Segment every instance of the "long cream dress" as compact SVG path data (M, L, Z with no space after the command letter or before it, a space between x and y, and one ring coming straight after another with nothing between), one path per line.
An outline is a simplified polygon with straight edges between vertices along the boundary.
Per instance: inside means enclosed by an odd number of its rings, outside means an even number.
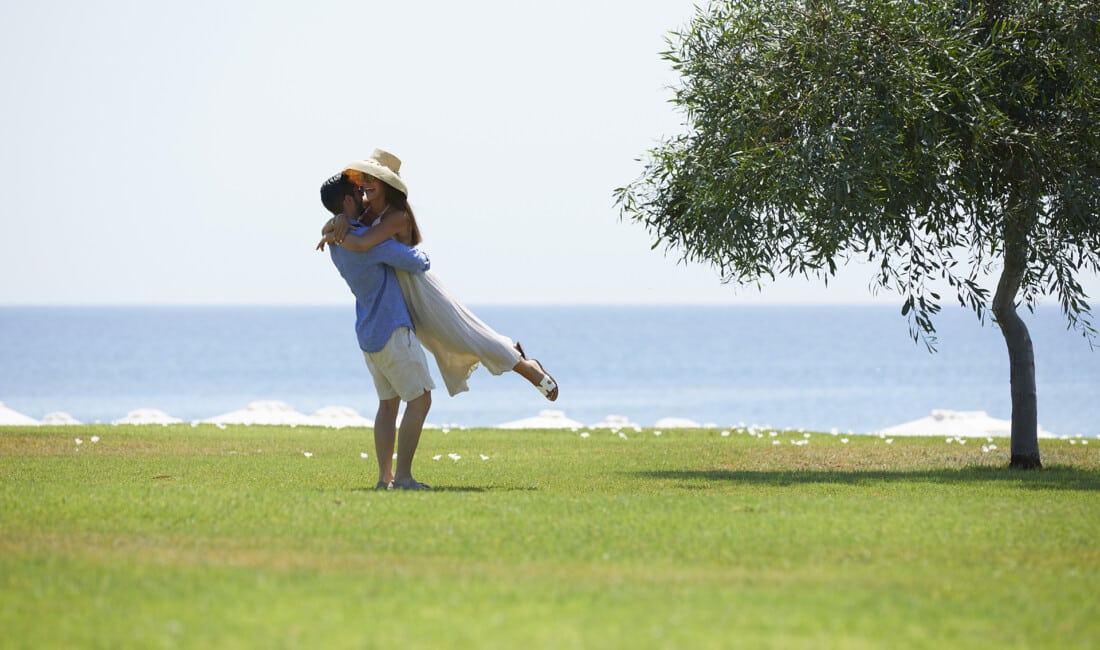
M430 271L420 274L411 274L396 270L397 278L415 327L417 336L424 347L434 355L443 380L451 396L469 390L467 380L480 363L495 376L509 371L520 361L520 355L512 340L496 332L471 312L448 292L440 280Z

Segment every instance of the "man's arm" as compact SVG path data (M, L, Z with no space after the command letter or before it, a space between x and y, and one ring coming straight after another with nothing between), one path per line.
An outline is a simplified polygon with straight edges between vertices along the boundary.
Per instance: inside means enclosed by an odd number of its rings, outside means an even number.
M323 250L326 243L339 245L349 250L357 252L365 252L379 243L390 238L396 237L408 227L408 217L405 212L384 216L380 222L361 234L340 234L339 223L344 215L337 215L334 219L335 225L329 226L322 230L322 240L318 243L317 250ZM345 218L343 223L347 223Z
M395 222L388 222L384 220L376 226L370 228L361 234L350 234L346 235L339 245L349 250L357 252L364 252L384 241L391 238L399 232L400 226Z
M371 250L371 256L377 256L378 260L396 269L415 274L430 270L430 260L427 253L417 248L412 248L391 239L387 239L374 246Z

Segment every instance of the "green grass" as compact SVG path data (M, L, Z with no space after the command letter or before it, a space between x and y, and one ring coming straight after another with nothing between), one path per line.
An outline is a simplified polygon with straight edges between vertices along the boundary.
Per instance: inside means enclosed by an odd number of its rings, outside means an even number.
M1021 473L1007 469L1008 440L948 444L941 438L886 441L876 437L813 435L785 432L759 437L740 431L626 431L627 439L609 432L465 430L425 432L415 474L436 489L429 493L377 492L370 432L270 427L85 427L0 428L0 648L1091 648L1100 645L1100 442L1042 441L1045 470Z

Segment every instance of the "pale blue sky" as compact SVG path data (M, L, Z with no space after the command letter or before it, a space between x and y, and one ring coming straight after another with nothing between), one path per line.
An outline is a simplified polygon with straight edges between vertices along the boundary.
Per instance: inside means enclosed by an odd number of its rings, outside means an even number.
M435 269L456 295L469 304L622 303L868 302L870 271L851 268L827 289L816 283L781 281L759 291L722 285L710 268L677 264L678 255L650 250L650 237L640 226L619 221L611 191L638 176L637 158L680 124L668 100L675 76L660 56L666 33L686 24L694 12L691 0L398 2L69 1L6 3L0 10L0 263L0 304L344 304L351 298L326 256L312 250L325 215L317 200L318 185L347 162L382 146L398 155ZM1100 294L1100 280L1088 278L1090 295Z

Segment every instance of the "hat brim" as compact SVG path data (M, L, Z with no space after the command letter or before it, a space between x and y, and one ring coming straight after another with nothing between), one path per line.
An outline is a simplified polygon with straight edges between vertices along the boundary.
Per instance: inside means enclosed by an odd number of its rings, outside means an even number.
M390 186L398 190L407 197L408 193L407 187L401 177L388 168L372 160L367 159L352 162L347 164L344 169L357 171L376 178Z

